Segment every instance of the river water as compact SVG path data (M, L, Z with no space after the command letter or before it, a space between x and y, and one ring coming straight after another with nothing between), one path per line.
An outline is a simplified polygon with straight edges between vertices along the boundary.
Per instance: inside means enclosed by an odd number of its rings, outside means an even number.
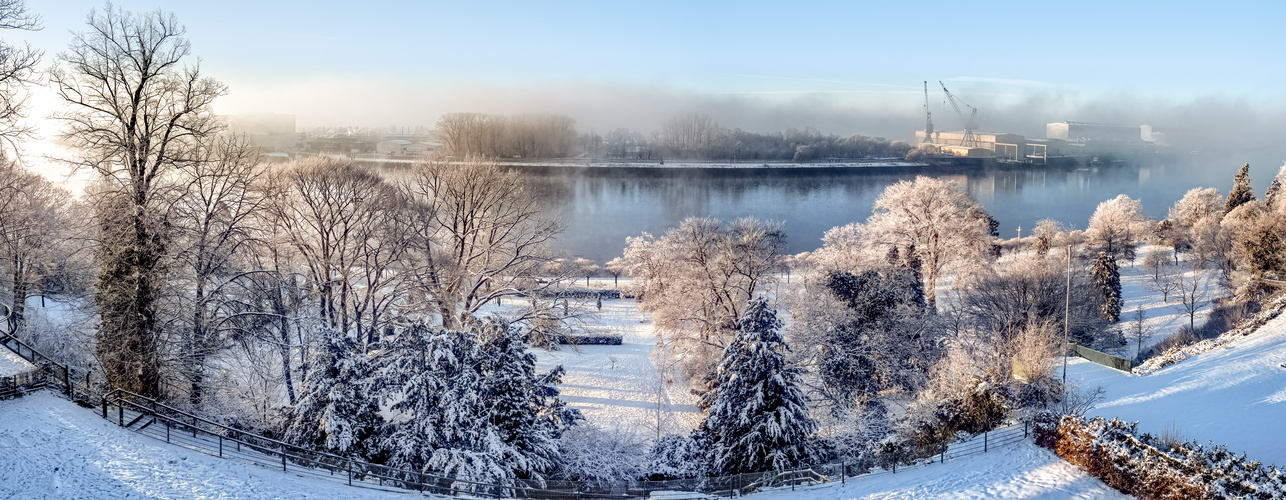
M900 169L751 168L733 169L548 168L523 169L551 204L550 209L560 215L566 227L558 239L557 249L601 263L621 255L627 238L646 232L660 234L690 216L711 216L726 220L747 216L784 222L788 235L788 253L816 250L825 230L869 217L874 201L887 185L920 174L949 179L965 187L1000 223L1000 234L1007 239L1030 231L1038 219L1051 218L1082 230L1098 204L1121 193L1141 200L1146 216L1163 219L1169 207L1192 187L1215 187L1226 194L1238 166L1202 167L1177 161L1163 162L1152 161L1069 167L1024 167L926 171L911 167ZM1258 172L1258 176L1270 180L1271 174Z

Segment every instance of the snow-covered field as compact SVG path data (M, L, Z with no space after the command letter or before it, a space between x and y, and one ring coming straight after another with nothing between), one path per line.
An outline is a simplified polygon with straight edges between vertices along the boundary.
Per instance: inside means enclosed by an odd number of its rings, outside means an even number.
M535 350L540 370L547 370L561 364L567 371L561 387L563 397L572 407L582 410L588 423L602 427L612 427L640 432L640 437L655 437L659 412L662 433L687 432L699 424L701 416L695 404L695 398L676 374L672 379L659 370L653 352L658 341L649 314L641 311L632 299L604 300L602 311L593 310L593 316L587 319L596 332L622 334L622 345L563 346L557 351Z
M90 411L46 392L0 403L0 499L242 498L418 498L418 493L395 493L351 487L237 461L213 457L171 445L120 428ZM1026 442L988 453L922 467L852 479L845 485L833 484L794 491L770 491L751 496L760 499L792 498L815 499L846 498L1124 498L1049 452Z

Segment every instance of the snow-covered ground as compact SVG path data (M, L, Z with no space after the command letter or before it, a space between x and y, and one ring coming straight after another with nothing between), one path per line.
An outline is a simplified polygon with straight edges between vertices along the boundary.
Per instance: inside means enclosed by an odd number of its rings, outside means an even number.
M1069 365L1068 380L1081 380L1083 386L1104 385L1107 398L1090 411L1090 415L1116 418L1139 422L1139 430L1157 435L1168 428L1176 429L1186 439L1228 445L1230 451L1246 453L1251 459L1286 467L1286 435L1280 428L1286 420L1286 346L1286 314L1271 321L1254 333L1213 351L1200 354L1146 376L1131 375L1075 358Z
M88 410L46 392L41 392L24 397L0 402L0 499L54 499L201 498L346 499L355 498L411 498L412 494L394 493L364 489L303 477L238 461L221 459L167 444L120 428Z
M353 487L228 459L221 459L164 443L121 428L87 410L44 391L0 404L0 498L42 499L199 498L418 498L418 493L396 493ZM986 453L937 464L851 479L847 483L754 494L757 499L907 498L1125 498L1051 453L1025 441Z
M966 499L989 498L1022 499L1097 499L1131 498L1120 493L1049 451L1038 447L1028 440L1011 447L940 464L902 470L895 474L883 473L851 479L844 485L831 484L793 490L788 488L745 496L757 500L791 499L811 500L834 499Z
M592 316L586 319L593 332L621 334L622 345L561 346L557 351L534 350L540 369L547 370L561 364L567 371L560 392L570 406L582 410L589 424L641 432L640 437L655 437L659 412L661 433L686 432L698 425L701 417L694 397L677 375L672 378L666 376L659 370L653 353L658 340L649 314L641 311L632 299L603 300L603 308L598 312L591 303Z
M0 377L9 377L21 373L34 370L35 366L25 360L6 348L0 346Z

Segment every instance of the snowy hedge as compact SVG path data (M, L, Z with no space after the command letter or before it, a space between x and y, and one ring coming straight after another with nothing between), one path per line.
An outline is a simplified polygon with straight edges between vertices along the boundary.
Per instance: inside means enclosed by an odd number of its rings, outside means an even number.
M558 338L559 343L570 345L622 345L624 337L620 334L568 334Z
M1266 499L1286 497L1286 477L1277 469L1229 452L1224 445L1203 446L1193 442L1167 444L1148 434L1138 435L1135 423L1098 418L1088 421L1081 417L1065 416L1055 424L1051 420L1037 426L1037 443L1053 450L1069 462L1082 468L1120 491L1145 499L1245 498Z

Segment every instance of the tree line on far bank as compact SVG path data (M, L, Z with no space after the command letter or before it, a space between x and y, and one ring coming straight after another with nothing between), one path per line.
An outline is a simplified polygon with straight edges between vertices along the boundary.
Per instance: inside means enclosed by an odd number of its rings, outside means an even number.
M584 156L590 158L643 161L684 160L719 161L787 161L799 163L872 158L903 158L913 147L905 142L855 134L844 137L808 128L762 133L725 128L708 115L690 112L675 115L649 134L618 127L602 136L595 132L577 133L572 118L560 115L501 115L477 113L449 113L439 118L436 127L447 152L456 157L483 155L511 159L542 159Z

